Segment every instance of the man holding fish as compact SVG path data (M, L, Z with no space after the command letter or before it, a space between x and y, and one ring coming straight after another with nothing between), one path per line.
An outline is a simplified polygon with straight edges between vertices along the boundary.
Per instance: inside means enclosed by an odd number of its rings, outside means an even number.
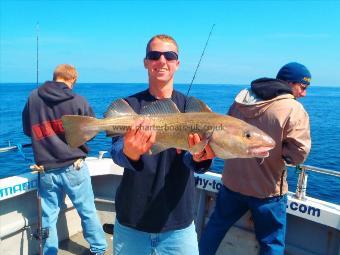
M125 168L123 178L116 195L116 221L114 231L114 249L116 254L162 254L167 252L171 254L198 254L197 238L193 221L194 215L193 205L194 185L194 178L193 171L202 172L207 170L214 155L209 145L193 155L192 157L190 153L172 148L163 150L161 145L153 151L162 151L155 155L148 155L161 133L151 128L154 123L151 118L138 118L123 137L113 138L112 157L115 163ZM136 113L141 113L147 106L160 100L170 99L179 110L183 113L187 97L173 89L174 75L179 66L177 42L171 37L166 35L157 35L150 40L147 46L144 65L148 72L149 82L149 89L126 98L126 102L131 106ZM190 134L186 141L191 147L200 142L199 134ZM167 103L152 108L168 108ZM168 113L170 109L165 109Z

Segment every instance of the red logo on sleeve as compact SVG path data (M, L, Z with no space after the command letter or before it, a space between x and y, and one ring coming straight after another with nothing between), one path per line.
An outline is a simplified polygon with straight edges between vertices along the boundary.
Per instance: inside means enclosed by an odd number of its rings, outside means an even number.
M36 140L40 140L44 138L49 137L60 134L64 133L64 128L63 128L61 119L59 119L57 120L47 121L42 123L36 124L32 126L33 135Z

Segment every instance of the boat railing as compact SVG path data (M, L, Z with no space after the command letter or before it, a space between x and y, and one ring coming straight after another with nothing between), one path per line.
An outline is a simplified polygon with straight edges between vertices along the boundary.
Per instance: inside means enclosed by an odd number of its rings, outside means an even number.
M340 171L336 171L323 168L316 167L308 165L301 165L303 164L295 166L296 170L299 174L297 184L295 195L296 199L304 200L306 196L306 193L308 176L307 172L309 171L327 175L335 176L336 177L340 177Z

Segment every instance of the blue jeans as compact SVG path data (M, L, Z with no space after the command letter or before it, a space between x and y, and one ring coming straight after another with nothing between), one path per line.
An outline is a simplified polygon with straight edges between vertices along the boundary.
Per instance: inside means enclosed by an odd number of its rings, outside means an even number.
M193 223L188 227L183 229L164 232L162 233L149 233L136 230L122 225L116 219L115 223L113 244L115 255L190 255L198 255L198 249L197 236L194 223Z
M199 249L200 255L211 255L215 254L226 233L233 224L247 212L247 210L250 210L254 221L256 237L260 245L260 255L277 255L284 254L286 225L286 211L287 197L286 195L262 199L243 195L232 191L223 186L222 185L216 200L216 205L208 223L203 232L199 244Z
M96 212L96 208L94 202L94 197L91 184L91 180L87 166L84 164L78 171L72 165L68 167L64 167L47 172L41 174L40 187L42 211L42 226L49 229L49 236L45 241L44 239L43 248L44 254L53 255L58 253L58 241L56 224L57 222L59 211L66 193L70 198L80 217L83 230L84 237L90 245L91 252L98 253L103 253L106 249L106 240Z

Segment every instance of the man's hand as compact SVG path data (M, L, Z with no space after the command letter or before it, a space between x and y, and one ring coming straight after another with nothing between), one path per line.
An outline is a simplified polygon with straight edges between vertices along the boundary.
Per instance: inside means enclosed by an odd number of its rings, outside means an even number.
M138 119L131 127L125 135L124 138L124 142L123 153L130 159L135 161L139 160L140 156L149 151L152 146L155 142L156 138L156 131L152 130L152 126L150 120L146 119Z
M193 154L193 160L196 162L200 162L206 160L212 159L216 156L208 143L203 150L202 152ZM189 134L188 139L189 146L190 148L201 141L201 140L200 136L196 133L192 134Z

